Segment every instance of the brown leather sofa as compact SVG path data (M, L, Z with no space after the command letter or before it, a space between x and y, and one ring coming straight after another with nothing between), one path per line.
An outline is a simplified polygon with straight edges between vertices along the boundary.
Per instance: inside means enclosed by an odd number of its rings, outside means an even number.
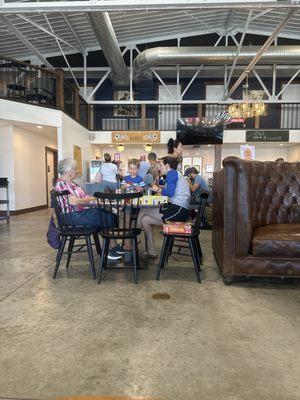
M213 250L225 283L230 283L235 276L296 277L300 278L300 163L284 163L249 161L243 160L236 157L228 157L222 161L224 168L214 174L213 203L213 229L212 233L213 245Z

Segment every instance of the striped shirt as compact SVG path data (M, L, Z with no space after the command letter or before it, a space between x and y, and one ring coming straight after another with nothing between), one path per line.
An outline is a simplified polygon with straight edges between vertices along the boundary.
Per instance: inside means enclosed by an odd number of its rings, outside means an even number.
M61 179L63 178L58 178L57 183L56 181L55 189L57 192L61 192L67 190L69 191L71 196L74 196L78 198L86 198L91 196L84 190L84 189L74 182L73 181L65 180ZM64 212L68 212L81 211L85 209L83 206L79 205L75 206L71 205L68 204L67 198L64 196L60 198L60 202L61 206L64 211Z

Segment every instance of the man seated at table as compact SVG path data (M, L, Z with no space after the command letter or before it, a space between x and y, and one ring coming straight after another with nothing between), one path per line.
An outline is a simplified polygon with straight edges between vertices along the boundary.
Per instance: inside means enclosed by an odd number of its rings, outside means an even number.
M142 177L138 175L139 163L138 159L133 158L128 161L128 165L129 175L124 176L121 186L122 186L128 189L133 189L137 191L144 191L145 188L145 184Z
M69 158L61 160L58 164L58 172L60 176L57 180L55 187L56 192L69 191L70 195L68 196L69 204L64 197L59 200L63 212L71 213L72 223L76 226L86 226L95 227L101 230L102 221L105 220L101 216L100 212L107 212L99 209L96 207L88 207L92 202L96 200L93 196L91 196L81 187L75 181L78 175L78 170L76 161ZM108 259L115 260L121 258L120 254L124 254L124 250L114 242L111 242L112 248L109 252ZM111 213L111 221L107 223L116 224L115 216Z
M208 200L208 204L212 204L212 200L211 191L207 183L204 178L200 175L195 167L191 167L186 170L185 175L188 179L187 182L188 182L191 193L191 204L199 204L200 200L200 196L202 192L207 192L210 194ZM206 218L204 214L202 221L201 222L201 229L205 229L209 230L212 229L212 225L208 223L207 219Z

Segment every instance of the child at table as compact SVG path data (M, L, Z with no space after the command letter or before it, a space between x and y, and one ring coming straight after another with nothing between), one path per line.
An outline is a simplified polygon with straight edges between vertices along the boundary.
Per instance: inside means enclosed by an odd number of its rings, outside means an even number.
M145 182L144 182L142 177L138 175L139 162L138 160L133 158L129 160L128 165L129 175L126 175L123 179L122 183L121 184L122 186L128 188L133 187L135 190L140 191L144 191L145 187Z

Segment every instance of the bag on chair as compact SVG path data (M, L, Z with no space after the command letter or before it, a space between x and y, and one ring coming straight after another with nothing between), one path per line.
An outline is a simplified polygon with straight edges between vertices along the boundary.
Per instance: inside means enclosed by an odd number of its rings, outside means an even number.
M55 224L53 216L53 214L50 219L47 235L47 241L50 246L55 249L58 249L60 246L60 236L59 231Z

